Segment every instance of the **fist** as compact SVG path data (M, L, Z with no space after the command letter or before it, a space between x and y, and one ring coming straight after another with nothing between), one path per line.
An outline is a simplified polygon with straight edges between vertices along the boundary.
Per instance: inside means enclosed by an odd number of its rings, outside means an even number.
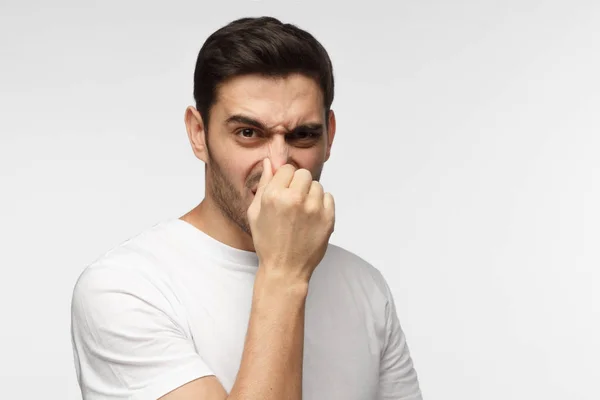
M254 198L248 210L248 219L256 252L260 262L260 268L266 269L280 277L308 282L313 272L324 256L335 222L335 210L334 199L330 193L324 193L322 185L313 179L309 170L296 168L290 164L282 165L273 176L271 163L268 158L263 161L263 172Z

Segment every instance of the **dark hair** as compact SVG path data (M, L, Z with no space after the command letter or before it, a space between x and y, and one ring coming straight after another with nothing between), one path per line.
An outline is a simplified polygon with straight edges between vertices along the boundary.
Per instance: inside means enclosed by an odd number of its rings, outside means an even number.
M291 24L285 24L273 17L239 18L216 31L207 38L198 55L194 76L194 100L207 130L210 110L215 103L218 89L227 79L246 74L258 74L271 77L284 77L292 73L299 73L314 79L322 89L326 116L329 111L334 98L334 82L332 65L328 54L322 45L309 33Z

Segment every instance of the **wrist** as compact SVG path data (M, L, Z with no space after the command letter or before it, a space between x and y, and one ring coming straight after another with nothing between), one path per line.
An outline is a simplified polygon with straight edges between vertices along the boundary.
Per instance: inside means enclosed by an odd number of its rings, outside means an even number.
M287 268L273 268L260 263L256 276L254 287L255 295L264 295L270 297L286 298L292 300L305 300L308 294L309 279L299 276L290 275Z

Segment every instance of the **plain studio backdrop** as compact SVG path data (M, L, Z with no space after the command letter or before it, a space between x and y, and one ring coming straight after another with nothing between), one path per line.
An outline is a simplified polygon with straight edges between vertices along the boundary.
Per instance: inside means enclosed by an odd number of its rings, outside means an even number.
M264 1L112 2L0 2L0 268L0 392L5 399L79 399L70 339L70 303L73 286L82 269L113 247L162 220L179 216L196 205L204 195L204 165L193 156L183 124L184 107L193 103L193 72L198 50L211 32L238 17L271 15L311 31L328 50L334 63L337 90L333 106L337 113L338 129L330 161L325 166L322 184L336 197L337 223L332 242L353 251L381 270L391 285L426 400L600 399L600 134L600 4L596 1L421 1L381 2L303 1Z

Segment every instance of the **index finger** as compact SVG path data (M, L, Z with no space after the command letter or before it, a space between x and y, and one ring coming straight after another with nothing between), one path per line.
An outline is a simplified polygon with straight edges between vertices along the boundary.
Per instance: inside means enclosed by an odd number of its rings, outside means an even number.
M285 164L280 167L273 176L270 183L273 187L288 188L294 176L296 169L293 165L289 164Z
M263 169L260 180L257 187L256 195L254 195L258 198L260 198L266 187L273 177L272 168L269 158L265 158L263 161Z

